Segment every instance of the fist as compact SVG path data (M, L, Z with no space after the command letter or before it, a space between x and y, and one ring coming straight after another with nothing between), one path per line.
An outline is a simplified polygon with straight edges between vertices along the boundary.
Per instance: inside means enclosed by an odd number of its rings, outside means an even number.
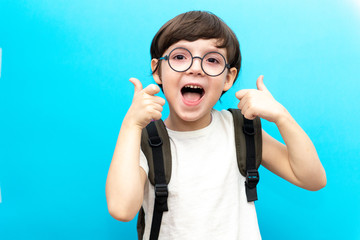
M159 93L160 89L158 85L152 84L148 85L144 90L142 84L137 78L132 78L129 80L134 86L134 94L132 103L128 112L125 118L129 121L137 125L141 129L145 127L153 120L157 120L161 119L162 115L163 105L165 104L165 100L160 97L154 95Z
M276 122L284 111L285 110L283 106L275 100L263 82L263 76L261 75L257 80L256 84L258 89L244 89L236 92L236 96L240 101L238 107L241 111L245 118L249 119L253 119L258 116L271 122Z

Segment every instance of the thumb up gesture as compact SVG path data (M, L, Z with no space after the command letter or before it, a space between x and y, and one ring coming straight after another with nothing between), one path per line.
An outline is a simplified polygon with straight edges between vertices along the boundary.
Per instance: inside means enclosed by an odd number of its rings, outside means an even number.
M271 122L277 123L277 122L281 116L286 110L283 106L274 99L270 92L266 87L263 81L263 76L261 75L257 80L256 84L258 89L244 89L236 92L236 96L240 101L238 107L241 111L244 116L248 119L253 119L258 116Z
M142 84L138 79L134 78L130 78L130 82L134 84L134 94L132 103L126 115L124 120L142 129L148 125L152 120L159 120L162 116L163 105L165 104L165 100L160 97L154 95L159 93L160 89L158 85L152 84L148 85L144 90Z

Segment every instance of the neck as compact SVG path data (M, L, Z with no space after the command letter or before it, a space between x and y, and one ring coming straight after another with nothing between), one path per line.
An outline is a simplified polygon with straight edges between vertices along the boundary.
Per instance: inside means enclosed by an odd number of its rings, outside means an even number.
M185 120L174 114L170 113L169 117L165 120L165 123L166 127L172 130L177 131L193 131L201 129L206 127L211 123L212 119L211 112L208 113L208 114L200 118L193 121L189 121Z

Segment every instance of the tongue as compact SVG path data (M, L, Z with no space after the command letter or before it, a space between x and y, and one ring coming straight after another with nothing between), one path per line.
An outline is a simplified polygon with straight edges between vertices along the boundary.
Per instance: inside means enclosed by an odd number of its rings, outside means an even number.
M201 94L193 92L186 92L183 94L183 98L187 101L191 102L195 102L199 100L200 100L201 96Z

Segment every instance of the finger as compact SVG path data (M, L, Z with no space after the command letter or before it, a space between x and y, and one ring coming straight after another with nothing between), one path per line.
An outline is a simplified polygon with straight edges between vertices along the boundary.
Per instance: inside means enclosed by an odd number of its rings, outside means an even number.
M257 89L261 91L268 91L263 81L264 76L262 75L261 74L257 80L256 85L257 85Z
M239 90L239 91L235 93L236 99L237 97L240 101L250 90L251 89L241 89L243 90Z
M165 105L165 99L164 99L161 97L155 96L154 98L154 102L162 106Z
M247 101L247 99L246 98L242 98L238 105L238 107L241 111L243 109Z
M246 119L252 120L255 119L256 115L254 111L250 106L248 103L246 104L245 104L243 108L242 113Z
M135 78L130 78L129 81L133 84L135 88L134 89L134 93L140 92L143 88L142 83L140 82L141 81Z
M245 118L249 120L252 120L256 118L256 115L251 114L253 113L247 112L246 115L244 115Z
M255 108L251 107L251 103L249 101L245 101L247 102L242 106L241 112L244 116L246 118L250 120L256 119L255 118L257 115L255 111L256 111Z
M150 113L153 110L162 111L164 103L163 105L163 103L165 100L160 97L154 96L144 101L146 107L147 106Z
M153 120L157 120L161 119L162 115L162 113L158 111L154 112L154 113L152 117Z
M240 107L242 108L238 108L240 109L242 114L245 116L249 107L250 106L246 103L242 103L244 104Z
M163 110L162 106L157 104L153 104L152 106L148 106L145 110L150 119L157 120L161 118L162 114L162 110Z
M155 94L160 92L160 90L159 86L158 86L154 84L151 84L147 86L144 90L144 92L148 94L154 96L152 95L156 95Z
M161 113L163 111L163 107L162 106L158 104L154 104L153 108L156 112L160 112Z

